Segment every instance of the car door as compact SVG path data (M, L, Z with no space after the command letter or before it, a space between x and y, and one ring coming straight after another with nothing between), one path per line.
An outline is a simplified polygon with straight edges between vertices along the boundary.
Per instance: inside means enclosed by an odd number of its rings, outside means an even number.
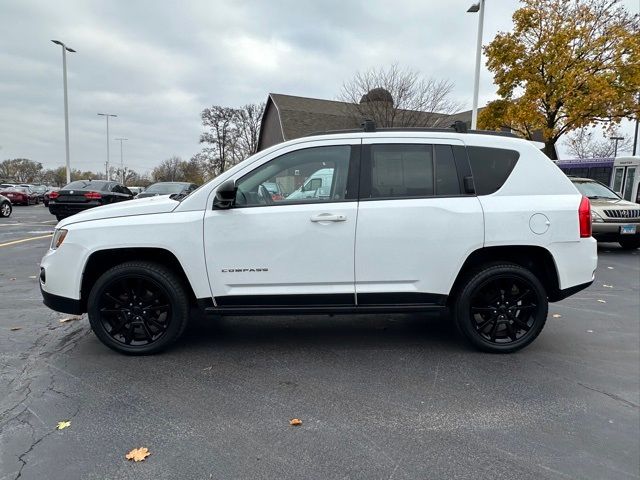
M357 192L360 139L349 140L306 142L304 146L294 145L272 154L249 168L240 171L234 178L237 189L235 206L224 210L208 208L204 218L204 236L206 263L214 302L219 307L283 308L353 306L355 301L354 274L354 245L357 209ZM329 197L289 198L319 168L331 169L333 173L331 191ZM284 195L274 197L265 187L264 183L276 183L282 186Z
M444 301L463 262L472 251L483 246L484 237L483 217L480 203L471 190L471 172L463 143L452 140L399 138L363 139L359 210L356 235L356 260L355 269L357 300L358 306L375 305L414 305L439 304ZM465 176L468 184L465 189Z

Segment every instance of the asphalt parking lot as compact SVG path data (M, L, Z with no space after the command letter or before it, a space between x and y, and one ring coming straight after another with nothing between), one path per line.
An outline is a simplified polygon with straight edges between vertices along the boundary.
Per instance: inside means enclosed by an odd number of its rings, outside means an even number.
M602 244L596 281L591 288L551 307L546 329L530 347L512 356L478 353L463 344L445 318L404 315L195 319L178 345L162 355L128 358L106 349L92 334L85 318L63 322L69 316L52 312L42 305L37 278L39 261L48 244L55 221L44 206L16 207L12 216L0 222L0 479L140 479L179 478L210 479L297 478L338 479L619 479L640 478L640 251L624 251L612 244ZM135 447L147 447L152 455L142 463L127 462L123 455ZM70 420L70 427L56 431L56 422ZM299 427L288 425L293 417L303 420Z

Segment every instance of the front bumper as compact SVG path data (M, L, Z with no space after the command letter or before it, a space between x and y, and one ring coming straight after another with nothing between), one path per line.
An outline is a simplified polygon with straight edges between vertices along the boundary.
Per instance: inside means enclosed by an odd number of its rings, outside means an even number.
M599 241L617 241L621 238L634 238L640 236L640 223L636 220L624 222L592 222L592 236ZM636 234L620 234L620 226L631 226L635 224Z
M82 307L80 300L73 299L52 294L43 290L42 285L40 285L40 288L43 299L43 303L48 307L59 312L78 315L84 313Z

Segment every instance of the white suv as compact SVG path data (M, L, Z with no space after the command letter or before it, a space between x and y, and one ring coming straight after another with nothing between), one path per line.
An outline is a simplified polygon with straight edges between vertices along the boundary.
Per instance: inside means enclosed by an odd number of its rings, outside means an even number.
M530 142L507 136L425 129L403 130L354 131L305 137L283 143L254 155L179 201L166 197L145 198L92 209L59 222L50 249L42 259L40 281L45 304L58 311L79 314L85 312L97 337L112 349L129 354L155 353L173 343L185 329L192 304L212 315L334 313L421 312L448 309L463 336L481 350L512 353L535 340L546 322L548 301L558 301L592 284L597 261L596 242L591 236L591 213L588 199L580 195L569 179ZM264 185L276 183L286 192L295 192L320 169L331 184L326 194L302 198L272 195Z

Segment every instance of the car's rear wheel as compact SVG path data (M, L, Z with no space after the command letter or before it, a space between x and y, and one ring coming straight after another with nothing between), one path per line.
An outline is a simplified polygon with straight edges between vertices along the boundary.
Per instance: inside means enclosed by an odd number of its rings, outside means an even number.
M0 216L3 217L8 217L11 215L12 211L12 207L10 203L9 202L5 202L0 205Z
M637 237L629 238L620 238L619 243L623 249L633 249L640 248L640 236L635 236Z
M469 275L463 283L454 308L454 317L458 328L465 338L478 348L485 351L497 353L508 353L516 351L528 345L538 336L545 324L548 310L548 301L544 287L533 273L517 264L504 264L490 265Z
M90 323L97 337L107 346L121 353L137 355L156 353L168 347L180 337L187 325L190 307L189 300L182 281L173 271L161 265L149 262L127 262L110 269L99 278L92 289L88 299L88 311Z

